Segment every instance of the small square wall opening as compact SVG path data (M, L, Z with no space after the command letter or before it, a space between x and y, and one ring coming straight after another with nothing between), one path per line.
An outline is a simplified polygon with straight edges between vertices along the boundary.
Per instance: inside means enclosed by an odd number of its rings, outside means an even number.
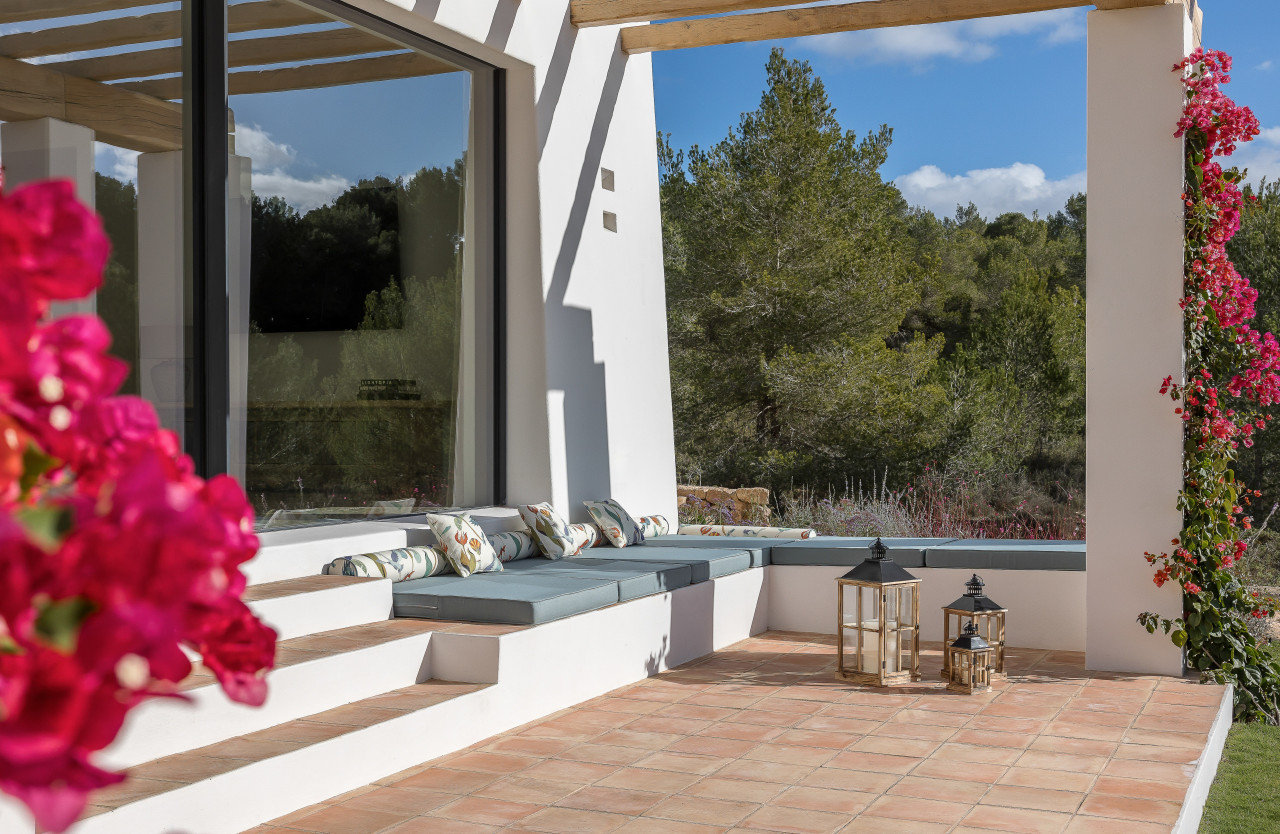
M615 233L618 231L617 222L617 215L613 212L605 211L603 214L603 224L605 229Z
M615 173L612 169L600 168L601 180L601 187L605 190L610 192L615 191Z

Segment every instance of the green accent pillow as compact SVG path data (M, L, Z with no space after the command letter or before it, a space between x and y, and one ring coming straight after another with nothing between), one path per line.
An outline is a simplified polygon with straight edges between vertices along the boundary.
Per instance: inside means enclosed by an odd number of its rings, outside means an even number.
M426 520L439 541L444 545L445 555L455 572L465 578L475 573L502 572L502 563L482 530L472 522L468 514L462 513L458 515L426 514Z
M608 499L603 501L584 501L585 505L604 536L614 547L621 548L631 545L644 543L645 535L639 524L614 500Z

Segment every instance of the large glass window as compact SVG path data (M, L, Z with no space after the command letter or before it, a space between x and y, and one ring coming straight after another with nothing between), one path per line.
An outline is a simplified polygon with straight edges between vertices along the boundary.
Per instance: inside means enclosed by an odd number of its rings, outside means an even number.
M147 398L211 473L225 469L243 481L262 529L408 513L436 506L471 506L494 500L494 74L491 68L330 1L243 0L226 4L226 33L174 3L155 6L120 0L116 11L40 17L0 9L1 88L20 95L0 96L0 153L10 185L48 176L70 176L102 214L114 246L103 290L77 309L97 309L112 330L116 352L134 367L124 390ZM215 80L225 78L226 159L220 159L222 104L216 87L183 76L186 67L216 68ZM226 172L226 209L210 224L199 190ZM184 101L213 126L211 141L194 115L185 129L203 141L184 141ZM183 25L202 49L184 51ZM46 100L50 88L67 90L62 102ZM209 260L200 246L218 248Z
M489 445L487 393L490 383L491 238L481 215L493 206L477 194L488 176L490 149L480 134L490 129L476 105L485 98L474 72L379 32L332 20L249 35L233 35L228 47L230 107L233 119L229 269L232 280L232 472L242 471L248 493L266 526L407 512L440 505L470 505L491 499L491 464L482 460Z

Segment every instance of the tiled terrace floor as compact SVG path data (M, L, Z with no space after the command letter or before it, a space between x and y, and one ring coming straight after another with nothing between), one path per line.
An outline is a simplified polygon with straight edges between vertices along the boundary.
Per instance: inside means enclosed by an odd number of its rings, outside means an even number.
M1008 681L984 696L948 694L937 680L941 659L937 643L924 656L922 683L883 691L834 681L834 638L771 632L497 737L252 830L336 834L466 834L495 831L564 834L709 834L728 831L828 832L1046 832L1139 834L1170 832L1223 691L1181 679L1094 674L1084 670L1081 653L1011 650Z

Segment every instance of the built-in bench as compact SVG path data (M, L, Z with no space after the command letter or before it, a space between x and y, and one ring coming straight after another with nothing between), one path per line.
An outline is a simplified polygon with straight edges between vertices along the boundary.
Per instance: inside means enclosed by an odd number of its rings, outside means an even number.
M502 572L478 574L465 579L455 575L443 575L397 583L393 588L393 614L398 617L536 625L765 566L855 566L869 556L872 537L832 537L807 540L671 535L651 537L645 544L619 549L604 547L587 551L591 556L553 560L537 557L506 563ZM890 557L908 569L1079 571L1085 570L1085 542L1072 541L1038 541L884 538Z

